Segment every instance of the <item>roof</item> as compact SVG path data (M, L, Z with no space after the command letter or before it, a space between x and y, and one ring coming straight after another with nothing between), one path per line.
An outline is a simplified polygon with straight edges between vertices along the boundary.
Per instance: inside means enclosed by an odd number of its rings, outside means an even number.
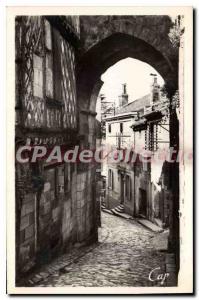
M116 109L116 115L130 112L134 111L138 111L142 109L146 106L150 106L150 100L151 96L152 95L148 94L144 96L135 100L134 101L127 104L123 106Z
M128 119L129 117L133 117L137 116L137 112L136 111L132 112L130 111L127 113L117 114L108 116L103 120L107 121L116 120L122 119L126 119L126 118Z

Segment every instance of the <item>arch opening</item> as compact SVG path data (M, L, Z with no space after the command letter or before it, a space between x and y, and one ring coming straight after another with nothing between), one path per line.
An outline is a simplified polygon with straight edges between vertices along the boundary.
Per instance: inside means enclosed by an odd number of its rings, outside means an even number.
M100 96L106 98L108 102L113 103L115 108L119 106L119 101L118 97L122 91L122 86L125 82L128 95L128 104L148 94L151 92L152 76L157 74L157 81L161 88L163 87L165 82L161 75L152 67L146 63L144 63L139 60L128 57L124 59L119 61L109 68L102 74L100 79L103 83L98 96L96 106L96 119L101 120L100 116L101 114L100 106L101 100ZM95 109L95 103L91 103L91 110Z
M90 104L93 109L94 107L92 101L96 102L98 94L103 84L101 80L102 74L106 72L106 70L119 61L129 57L140 61L146 63L155 69L163 78L170 94L172 94L177 88L177 77L178 79L177 69L163 54L148 43L136 37L127 34L115 33L102 40L91 48L82 56L77 68L77 86L79 107L85 109L90 109Z

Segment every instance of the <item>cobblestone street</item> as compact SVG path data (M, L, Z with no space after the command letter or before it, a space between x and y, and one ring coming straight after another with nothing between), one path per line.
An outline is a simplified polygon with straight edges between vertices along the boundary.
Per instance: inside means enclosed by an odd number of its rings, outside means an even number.
M88 286L92 287L109 286L164 286L165 283L161 285L161 281L154 280L152 283L149 279L149 273L154 269L160 267L159 274L164 273L165 263L165 254L157 250L159 234L150 231L133 220L127 220L108 214L102 213L102 227L99 231L99 244L77 261L64 269L62 273L58 272L53 274L41 282L38 286ZM158 276L154 276L153 280Z

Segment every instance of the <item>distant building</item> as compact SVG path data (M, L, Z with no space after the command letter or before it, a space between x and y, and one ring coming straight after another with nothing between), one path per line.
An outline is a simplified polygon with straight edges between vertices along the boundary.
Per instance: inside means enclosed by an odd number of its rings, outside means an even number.
M121 96L119 96L119 107L121 107L128 104L128 96L126 88L126 84L123 84L123 90Z
M119 149L124 151L131 150L130 155L130 160L135 153L137 156L136 162L122 161L115 163L107 162L107 171L106 178L107 182L106 195L106 206L111 209L121 204L124 206L124 210L133 216L143 216L153 221L157 221L164 225L167 223L165 214L160 212L168 208L169 204L165 205L167 200L162 199L165 194L160 191L165 188L160 183L160 178L162 170L162 165L164 161L156 163L143 162L142 157L143 150L147 150L147 153L153 156L157 152L166 151L169 146L169 121L167 116L168 110L168 104L167 99L161 94L160 87L155 76L151 89L151 93L128 104L128 96L125 84L123 87L123 92L119 99L119 107L115 109L115 114L106 118L106 144L112 149Z
M101 104L101 127L102 137L105 137L106 133L106 124L105 119L109 116L114 115L115 111L115 103L111 101L107 101L105 95L101 94L100 96Z

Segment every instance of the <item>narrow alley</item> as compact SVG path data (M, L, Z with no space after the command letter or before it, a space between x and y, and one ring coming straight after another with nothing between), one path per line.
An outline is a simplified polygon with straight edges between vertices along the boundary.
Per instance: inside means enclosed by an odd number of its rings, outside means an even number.
M102 228L99 229L99 244L78 260L67 267L61 272L56 272L41 282L36 286L44 287L51 286L57 287L70 286L103 287L120 286L129 286L133 287L140 286L165 286L165 281L162 285L160 280L156 280L158 274L164 273L165 253L157 250L159 245L158 238L161 234L159 233L154 233L145 228L134 220L126 220L106 213L102 213ZM159 268L151 274L152 281L149 280L149 273L156 268Z

